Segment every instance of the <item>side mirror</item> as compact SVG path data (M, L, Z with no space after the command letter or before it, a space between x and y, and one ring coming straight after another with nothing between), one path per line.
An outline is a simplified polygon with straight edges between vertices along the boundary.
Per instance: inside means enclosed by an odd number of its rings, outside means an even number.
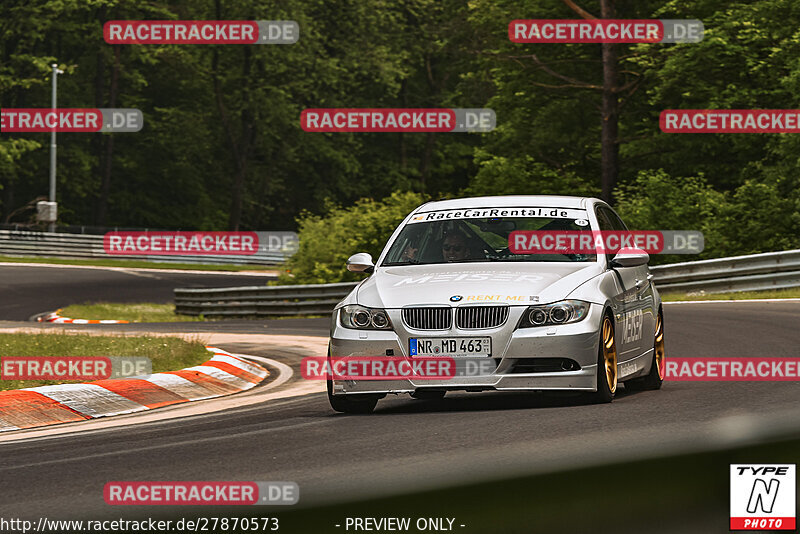
M649 254L641 249L633 248L621 248L611 261L611 267L632 267L646 265L649 261Z
M348 271L355 272L361 272L370 273L374 271L374 264L371 255L368 253L358 253L353 255L347 260L346 264Z

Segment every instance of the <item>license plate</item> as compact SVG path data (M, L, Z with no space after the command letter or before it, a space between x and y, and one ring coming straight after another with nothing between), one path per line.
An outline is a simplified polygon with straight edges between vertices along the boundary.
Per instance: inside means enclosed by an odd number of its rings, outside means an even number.
M430 356L435 357L440 356L457 357L480 356L491 357L491 337L460 337L456 338L409 338L409 356Z

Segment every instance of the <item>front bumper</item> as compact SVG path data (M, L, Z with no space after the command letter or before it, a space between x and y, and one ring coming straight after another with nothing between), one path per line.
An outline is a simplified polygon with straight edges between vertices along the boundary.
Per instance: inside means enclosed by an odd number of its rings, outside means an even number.
M498 328L479 330L420 331L408 329L403 323L399 309L387 310L394 329L385 331L371 330L357 330L345 328L334 317L330 342L331 357L359 356L363 357L398 356L409 358L409 339L413 337L461 337L492 336L492 357L498 365L489 375L463 376L446 379L348 380L333 380L333 394L380 393L411 393L420 389L480 391L551 390L595 391L599 341L599 331L604 310L600 305L592 304L586 318L574 324L516 329L527 306L512 306L506 323ZM538 358L560 358L573 360L580 365L580 369L572 371L544 372L513 372L517 363L529 363Z

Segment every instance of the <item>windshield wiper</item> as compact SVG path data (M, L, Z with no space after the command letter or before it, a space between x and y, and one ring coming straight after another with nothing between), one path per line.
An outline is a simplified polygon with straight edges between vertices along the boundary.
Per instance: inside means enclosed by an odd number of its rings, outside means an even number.
M404 261L389 262L385 262L380 266L386 267L395 266L414 265L418 265L419 261L406 260Z
M485 262L494 262L503 261L503 259L498 257L488 257L486 258L482 258L464 259L446 262L444 263L464 263Z

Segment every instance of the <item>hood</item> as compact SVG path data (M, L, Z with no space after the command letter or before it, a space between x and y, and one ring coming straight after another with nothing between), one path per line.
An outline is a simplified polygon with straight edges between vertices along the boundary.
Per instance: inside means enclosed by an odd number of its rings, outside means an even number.
M379 269L359 286L356 299L359 304L370 307L397 308L410 305L454 305L489 303L502 303L522 305L553 302L565 299L575 288L604 271L599 263L559 263L501 264L445 264L387 267Z

